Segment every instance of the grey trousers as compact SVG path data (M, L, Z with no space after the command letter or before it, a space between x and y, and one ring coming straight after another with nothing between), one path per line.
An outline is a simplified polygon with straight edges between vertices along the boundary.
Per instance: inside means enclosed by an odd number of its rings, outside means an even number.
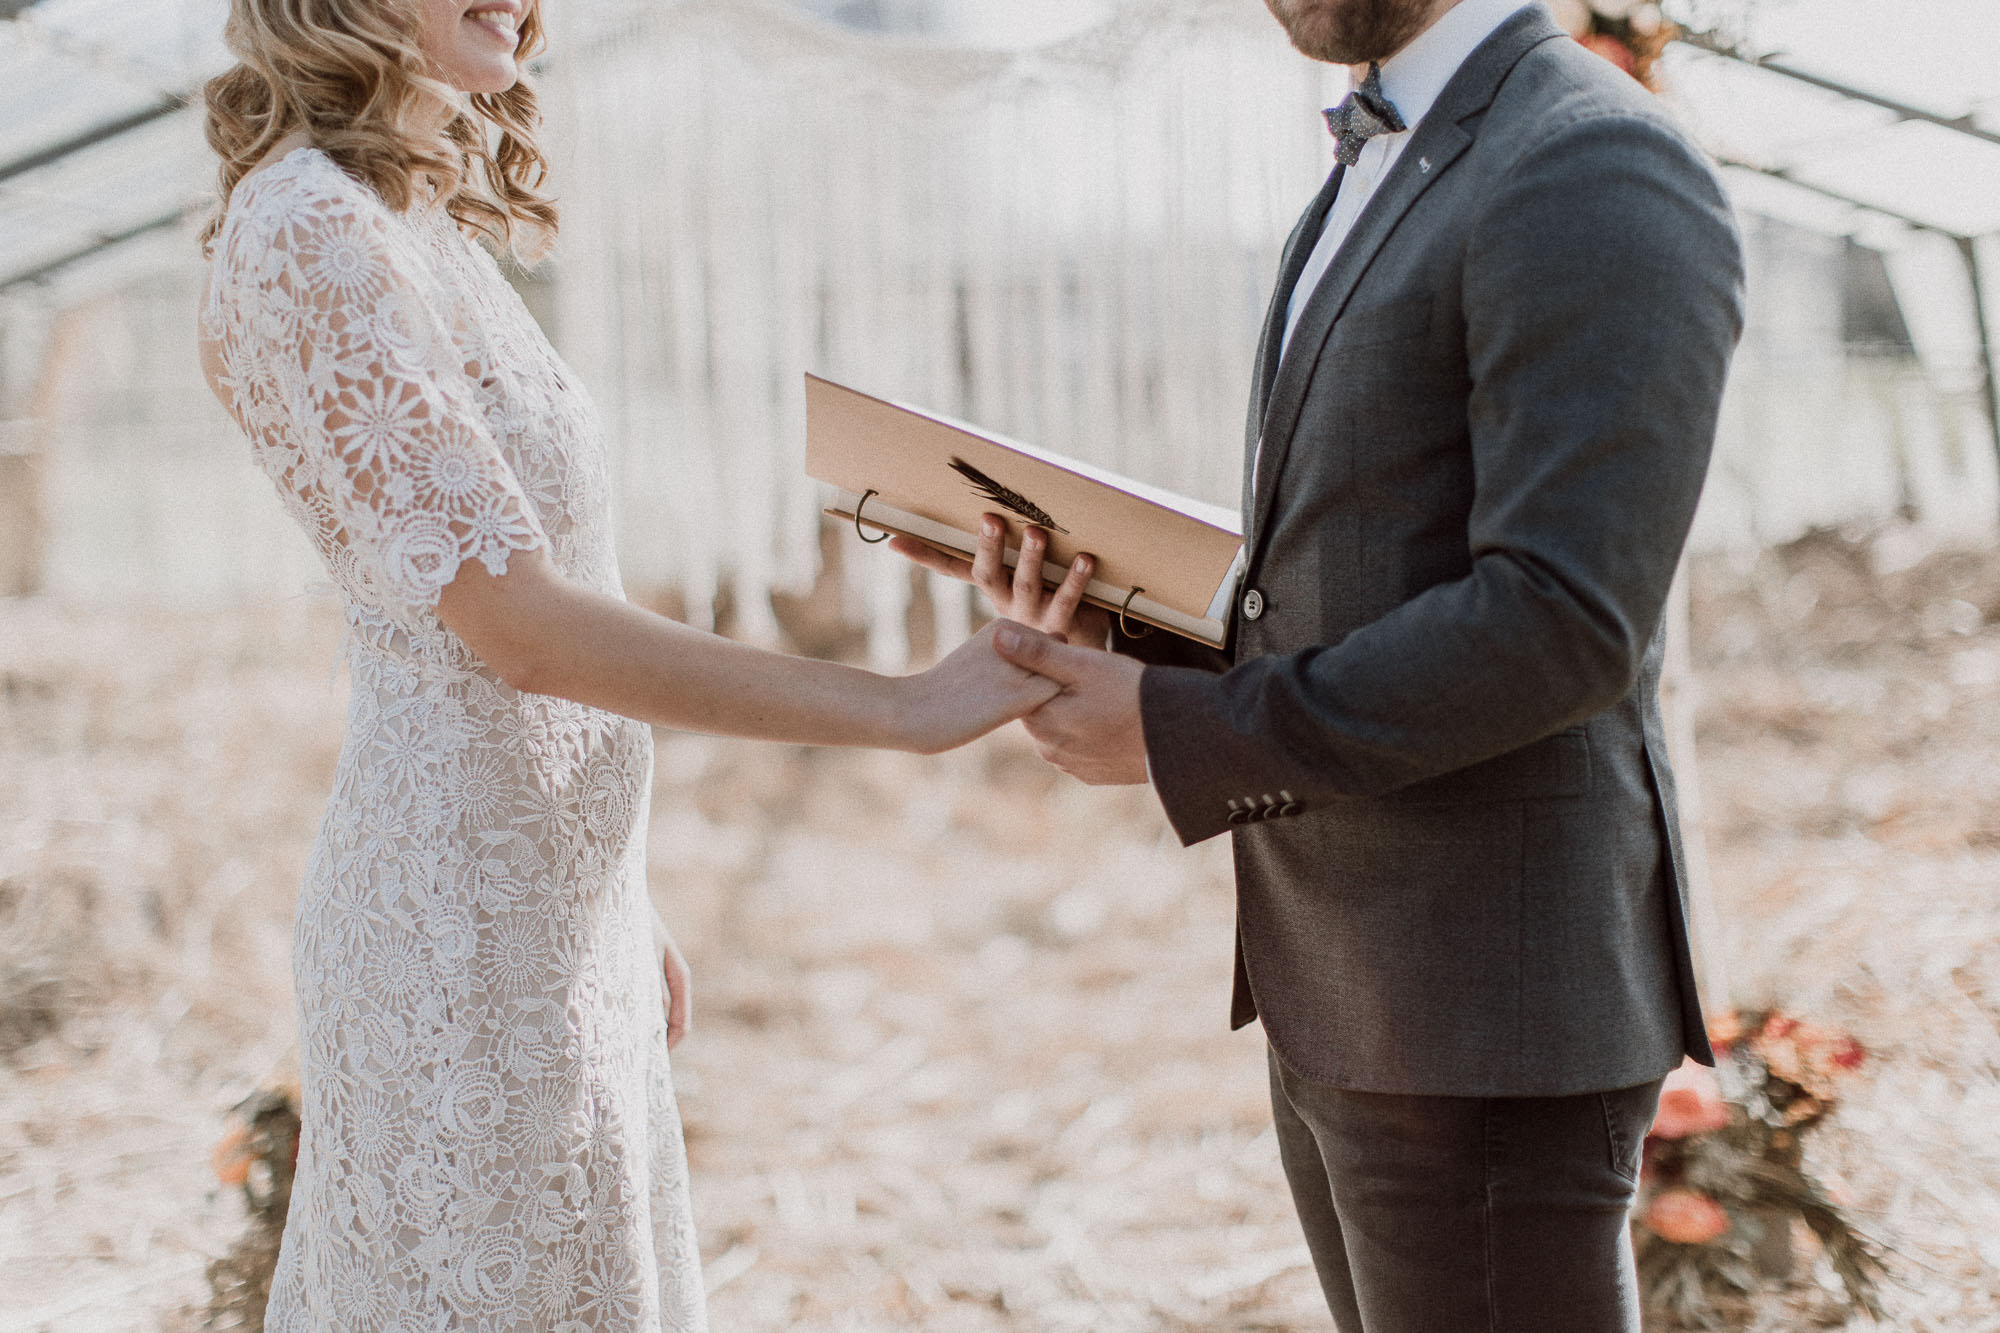
M1642 1142L1656 1109L1661 1083L1568 1097L1506 1098L1403 1096L1351 1092L1309 1080L1285 1066L1272 1051L1269 1060L1277 1137L1285 1170L1322 1286L1339 1333L1638 1333L1638 1297L1627 1215L1636 1190Z

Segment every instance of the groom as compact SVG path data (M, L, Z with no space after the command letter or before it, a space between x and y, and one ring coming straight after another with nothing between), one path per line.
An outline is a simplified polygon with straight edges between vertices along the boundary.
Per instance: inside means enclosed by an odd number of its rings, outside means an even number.
M1357 92L1329 114L1338 164L1291 238L1264 333L1245 444L1246 569L1227 655L1157 635L1104 653L1018 629L1000 637L1005 656L1066 686L1027 725L1051 760L1090 783L1151 782L1184 843L1232 830L1239 888L1235 1025L1262 1018L1282 1158L1329 1305L1343 1333L1604 1333L1638 1326L1626 1217L1661 1079L1687 1054L1711 1061L1689 958L1680 844L1657 700L1663 607L1704 478L1727 366L1742 320L1739 240L1713 172L1636 82L1565 37L1540 5L1519 0L1266 0L1301 52L1353 68Z

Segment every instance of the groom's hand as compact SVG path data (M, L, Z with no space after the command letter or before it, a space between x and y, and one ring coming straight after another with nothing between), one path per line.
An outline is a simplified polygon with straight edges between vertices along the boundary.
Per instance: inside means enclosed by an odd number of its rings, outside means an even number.
M1134 659L1089 648L1075 647L1022 626L1002 624L994 635L994 649L1010 663L1060 684L1062 693L1022 720L1043 758L1077 779L1093 785L1137 784L1147 781L1147 762L1140 704L1140 679L1145 667Z
M991 513L984 515L973 560L967 561L906 537L895 537L889 547L924 568L974 585L984 593L998 618L1014 621L1069 642L1104 647L1109 641L1110 617L1102 609L1084 604L1083 599L1095 570L1094 558L1085 553L1075 557L1061 584L1051 592L1043 586L1042 573L1049 543L1048 531L1033 525L1021 530L1019 561L1010 573L1004 558L1009 531L1006 519Z

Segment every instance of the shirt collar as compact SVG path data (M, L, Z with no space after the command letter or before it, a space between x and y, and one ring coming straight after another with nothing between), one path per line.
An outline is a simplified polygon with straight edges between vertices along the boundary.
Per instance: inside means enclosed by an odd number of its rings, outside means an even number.
M1414 40L1381 64L1382 91L1412 131L1420 123L1454 75L1475 50L1505 22L1534 0L1461 0Z

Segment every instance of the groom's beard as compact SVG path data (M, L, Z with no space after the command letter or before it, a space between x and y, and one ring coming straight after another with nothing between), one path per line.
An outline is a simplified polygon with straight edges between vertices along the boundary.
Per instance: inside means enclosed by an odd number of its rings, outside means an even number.
M1265 0L1268 8L1285 28L1295 48L1311 58L1335 64L1354 65L1383 60L1403 48L1428 26L1439 6L1438 0Z

